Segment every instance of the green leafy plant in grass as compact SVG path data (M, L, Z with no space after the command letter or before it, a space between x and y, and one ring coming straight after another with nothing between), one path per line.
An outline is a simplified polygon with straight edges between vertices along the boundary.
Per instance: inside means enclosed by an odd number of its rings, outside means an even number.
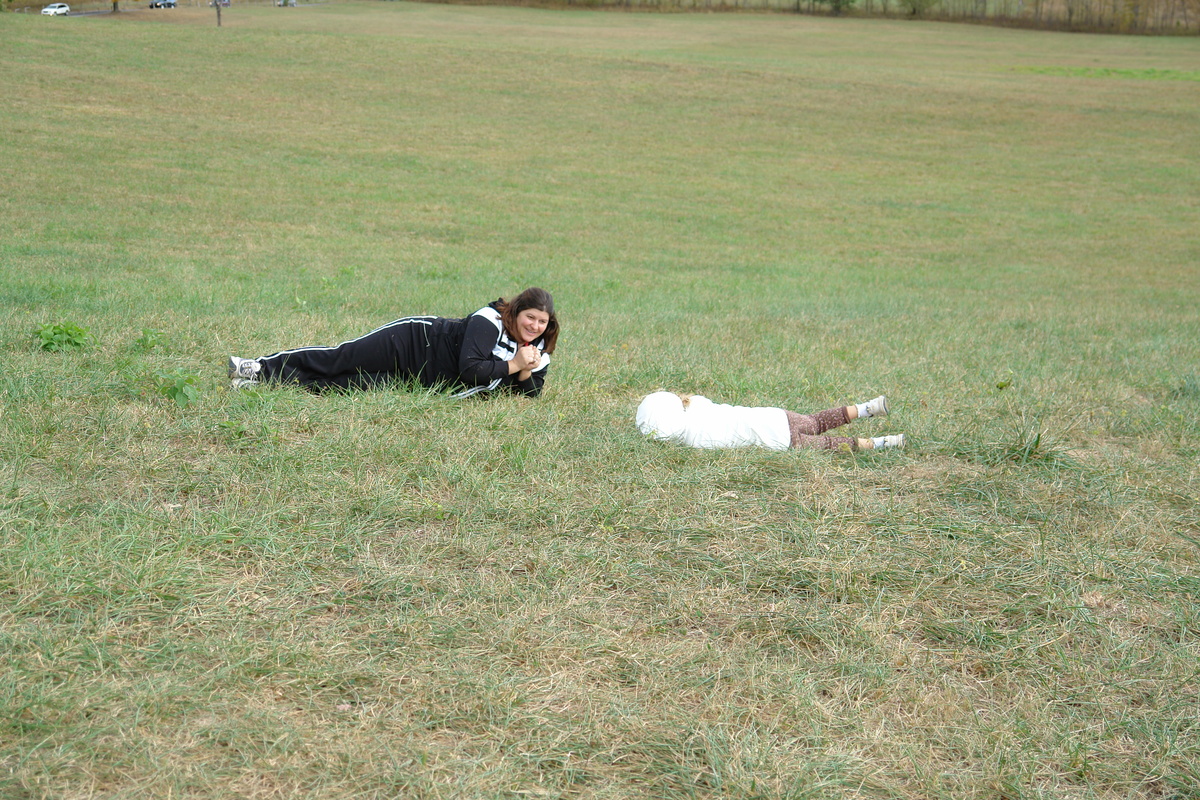
M142 350L147 351L164 346L163 337L161 332L151 329L143 329L140 336L135 339L135 346Z
M197 401L200 393L196 385L199 379L197 375L180 371L156 373L155 378L158 393L174 401L178 407L185 408Z
M41 325L35 330L34 335L41 349L53 352L58 352L86 347L94 342L94 337L88 330L73 323L46 323Z

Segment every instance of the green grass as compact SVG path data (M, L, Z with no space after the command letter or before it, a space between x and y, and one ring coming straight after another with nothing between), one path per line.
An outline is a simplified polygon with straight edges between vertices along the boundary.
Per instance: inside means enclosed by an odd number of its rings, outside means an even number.
M1200 792L1200 510L1197 500L1200 110L1193 81L1125 79L1197 74L1193 41L1062 35L931 24L761 16L624 14L348 2L301 9L231 8L217 30L211 8L60 19L0 14L6 72L0 123L0 798L456 797L1189 798ZM224 390L224 357L347 338L404 313L462 314L531 283L554 290L565 330L544 397L460 404L419 391L320 397L289 390L236 394ZM907 432L904 453L698 452L644 441L631 425L637 398L659 387L808 411L887 392L894 414L854 426L857 433ZM38 331L57 324L91 335L59 353L41 350Z
M1092 77L1099 78L1115 78L1145 80L1177 80L1200 81L1200 72L1162 69L1146 69L1142 70L1075 67L1071 68L1061 67L1026 67L1026 71L1042 74L1053 75Z

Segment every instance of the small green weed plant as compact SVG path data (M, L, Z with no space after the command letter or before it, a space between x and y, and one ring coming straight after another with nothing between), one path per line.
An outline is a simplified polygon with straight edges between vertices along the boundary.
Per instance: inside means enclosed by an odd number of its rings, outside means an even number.
M164 347L164 343L163 334L159 331L153 329L143 328L140 334L134 341L135 346L140 350L147 351Z
M175 371L161 371L156 373L155 378L158 393L171 400L180 408L185 408L195 403L200 398L200 392L197 386L199 375L177 370Z
M69 321L64 323L46 323L38 326L34 333L35 338L40 349L53 352L82 349L94 343L95 338L87 329Z

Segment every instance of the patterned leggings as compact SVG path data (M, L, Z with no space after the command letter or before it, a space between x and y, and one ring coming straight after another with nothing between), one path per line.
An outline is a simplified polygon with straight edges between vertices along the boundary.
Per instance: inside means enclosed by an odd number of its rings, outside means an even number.
M817 435L829 430L849 423L845 406L809 414L801 414L785 410L789 423L792 448L833 449L848 447L852 450L857 450L857 439L848 437L826 436Z

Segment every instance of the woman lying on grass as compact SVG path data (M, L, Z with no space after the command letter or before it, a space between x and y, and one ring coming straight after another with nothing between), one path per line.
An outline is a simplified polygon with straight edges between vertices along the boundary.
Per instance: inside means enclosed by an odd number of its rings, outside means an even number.
M636 413L636 424L643 434L657 439L677 441L694 447L712 449L751 446L780 450L799 448L865 450L905 446L904 434L865 438L856 438L818 435L856 419L888 415L887 397L881 396L864 403L825 410L809 415L772 407L748 407L719 404L699 395L683 395L661 391L644 397Z
M255 388L267 384L294 383L315 391L371 388L395 380L412 380L426 387L459 387L453 397L465 397L502 388L532 397L540 395L559 331L550 293L533 286L510 301L501 298L463 319L417 316L401 318L356 339L331 347L302 347L252 359L230 357L228 367L233 389Z

